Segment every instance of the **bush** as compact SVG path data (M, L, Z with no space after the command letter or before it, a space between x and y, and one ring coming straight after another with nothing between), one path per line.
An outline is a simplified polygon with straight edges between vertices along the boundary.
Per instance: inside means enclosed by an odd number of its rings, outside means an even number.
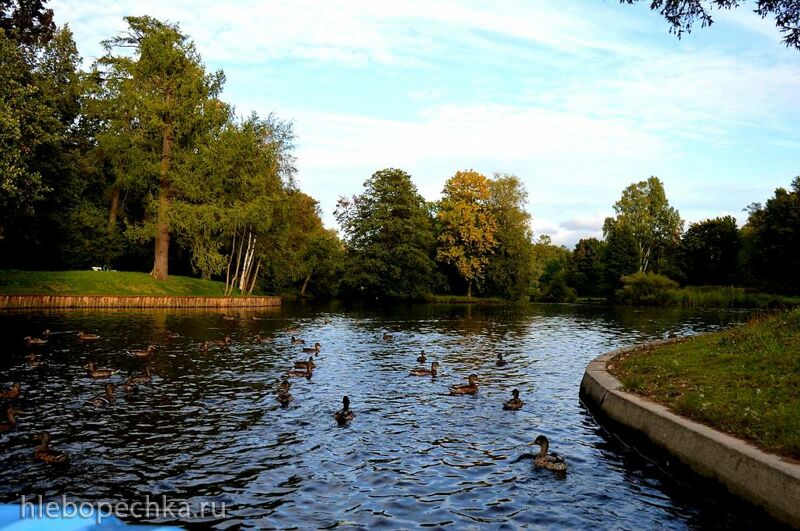
M577 300L577 293L575 289L567 285L565 272L561 271L553 276L543 288L540 296L540 300L546 302L565 302L572 303Z
M666 305L672 300L674 291L679 287L678 283L665 276L657 274L637 272L633 274L624 276L621 279L623 287L615 292L615 301L621 304L642 305Z

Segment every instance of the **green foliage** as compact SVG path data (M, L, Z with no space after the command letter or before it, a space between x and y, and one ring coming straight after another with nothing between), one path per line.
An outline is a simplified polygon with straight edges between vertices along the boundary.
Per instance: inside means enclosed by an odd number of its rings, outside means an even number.
M595 238L580 239L573 251L568 265L568 283L576 289L578 295L582 297L597 297L605 294L604 277L605 273L603 260L606 247L605 243Z
M547 235L541 235L531 249L534 286L532 295L535 300L543 300L547 296L552 302L559 293L569 295L567 291L561 289L561 282L566 283L566 271L569 263L570 253L565 247L552 244L551 238ZM553 289L548 291L550 284Z
M678 283L662 275L651 273L646 273L639 272L622 277L622 281L623 287L615 293L615 301L622 304L643 305L667 305L670 301L672 297L672 292L678 288Z
M781 292L800 293L800 222L800 176L793 180L791 189L778 188L773 197L768 200L765 206L751 205L748 221L744 231L746 260L747 267L754 283L760 287Z
M622 277L638 271L640 262L639 255L639 249L634 236L628 227L611 222L608 218L604 227L606 242L603 254L603 274L605 278L604 286L609 296L613 297L615 290L621 286Z
M604 225L604 233L607 239L610 233L617 231L629 231L637 246L639 262L639 271L646 272L652 264L657 262L660 254L670 247L678 244L683 225L679 212L670 206L662 182L656 177L651 177L647 180L632 184L625 189L620 200L615 203L616 218L607 218Z
M53 36L55 25L53 21L53 10L44 8L48 0L0 0L0 29L11 39L23 45L40 45L48 42Z
M680 246L680 260L687 284L700 285L730 285L736 282L738 274L738 258L741 246L740 235L736 225L736 220L731 215L691 224L683 236Z
M627 389L665 404L676 412L721 430L752 441L766 450L800 458L800 320L800 310L759 316L740 328L693 337L679 343L638 351L622 359L612 361L614 371Z
M527 193L522 182L515 175L496 175L489 183L489 203L490 211L498 226L494 235L496 246L486 269L486 292L510 300L528 300L533 292L535 282L533 264L532 232L530 226L530 214L526 211Z
M436 269L432 257L435 247L435 238L432 221L424 200L419 194L409 175L402 170L389 168L375 172L364 184L365 192L350 199L341 198L335 213L343 232L348 251L345 265L344 290L353 296L405 299L423 299L431 294L436 283Z

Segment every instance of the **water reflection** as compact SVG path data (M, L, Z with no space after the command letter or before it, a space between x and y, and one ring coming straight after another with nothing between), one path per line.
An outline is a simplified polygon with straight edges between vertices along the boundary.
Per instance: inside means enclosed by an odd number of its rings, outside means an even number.
M368 527L469 526L480 524L507 526L700 528L747 524L749 516L719 497L708 499L665 476L658 468L605 433L576 399L585 364L601 352L646 339L711 330L743 319L745 314L729 312L646 311L580 306L480 306L416 305L377 310L350 306L291 307L276 311L206 312L124 311L41 313L9 313L0 317L0 338L7 347L0 361L3 382L21 381L25 388L18 429L0 438L0 497L15 502L21 494L67 495L81 499L132 500L150 493L184 500L228 502L228 519L205 524L269 527L356 525ZM154 372L153 384L104 408L86 407L86 400L102 391L102 382L87 377L82 365L90 361L121 370L117 383L149 364ZM321 345L312 379L293 379L293 403L282 409L273 395L287 368L308 356L288 339L292 334ZM554 450L567 456L570 471L563 481L517 457L535 449L528 445L538 433L548 436ZM32 433L49 430L56 445L70 454L73 462L66 471L51 470L32 460ZM46 327L55 332L38 352L42 368L27 367L22 336L39 334ZM442 365L437 378L408 376L420 350ZM448 387L474 372L481 377L478 396L448 396ZM332 416L348 394L356 417L350 425L338 428ZM501 410L513 387L519 389L525 405L519 412ZM137 360L127 352L151 343L160 345L150 360ZM74 336L81 329L101 334L100 341L79 344ZM234 340L230 346L200 348L201 342L229 336ZM495 367L498 351L510 362L506 367ZM255 335L276 337L270 344L254 341Z

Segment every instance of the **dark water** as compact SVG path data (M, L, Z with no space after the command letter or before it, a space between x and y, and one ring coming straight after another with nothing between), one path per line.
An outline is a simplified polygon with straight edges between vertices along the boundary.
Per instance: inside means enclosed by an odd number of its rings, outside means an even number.
M116 311L0 314L0 383L22 382L24 394L18 430L0 436L0 500L15 503L21 495L67 496L82 500L135 500L161 493L178 500L227 502L227 517L192 524L272 528L353 526L388 529L433 526L514 528L518 527L707 529L754 525L749 513L726 500L672 479L600 428L578 400L579 384L587 362L600 353L647 339L716 329L744 319L741 313L619 310L580 306L419 306L379 311L336 307L283 309L278 311L230 313L236 320L225 320L219 312ZM88 378L82 366L89 361L123 370L113 381L121 383L128 371L140 371L145 363L126 352L153 342L160 347L149 363L156 377L135 399L120 399L104 410L85 405L86 400L102 392L102 382ZM296 325L298 336L323 345L312 380L294 379L292 406L282 410L274 399L274 389L291 362L305 357L282 330ZM570 471L564 480L516 458L535 449L527 444L539 434L548 435L553 449L566 456ZM49 430L55 446L70 453L71 465L64 471L33 461L33 433ZM27 368L22 338L46 328L56 332L39 351L44 368ZM407 376L421 348L442 365L437 380ZM480 376L478 397L447 397L448 385L463 382L471 372ZM338 428L331 416L347 393L356 415L350 427ZM235 340L229 348L199 351L198 342L227 335ZM505 412L500 407L516 387L526 404L520 412ZM81 329L101 334L101 341L80 344L74 336ZM277 335L273 344L256 344L251 340L256 333ZM504 369L494 366L499 351L511 362ZM178 339L166 340L166 329L182 334ZM389 343L380 338L386 330L395 336Z

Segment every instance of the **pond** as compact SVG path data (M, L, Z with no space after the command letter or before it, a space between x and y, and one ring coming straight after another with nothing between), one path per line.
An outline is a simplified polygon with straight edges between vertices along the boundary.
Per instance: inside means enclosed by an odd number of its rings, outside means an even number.
M669 476L603 430L577 399L585 364L600 353L648 339L713 330L746 319L738 312L622 309L563 305L413 305L374 309L334 305L292 306L262 312L152 311L110 311L23 312L0 314L0 384L22 383L18 429L0 435L0 500L13 504L22 494L88 500L131 501L161 494L196 505L201 501L226 502L226 516L172 523L204 526L273 528L355 526L369 528L450 527L594 527L698 529L756 525L754 514L716 493L701 492ZM293 379L293 403L283 409L275 399L275 389L292 362L309 356L289 340L291 335L322 344L311 380ZM129 398L121 394L109 407L90 406L85 401L101 393L105 381L124 382L128 373L140 373L146 364L152 368L154 381ZM551 449L565 456L570 468L565 478L532 466L531 460L517 458L538 448L528 445L540 433L550 438ZM68 468L50 467L32 459L35 432L49 431L55 446L71 455ZM438 378L408 376L421 349L442 366ZM478 396L447 396L451 384L464 383L471 372L480 376ZM122 370L110 380L89 379L83 366L88 362ZM347 394L356 417L347 427L339 427L332 417ZM53 332L45 346L27 348L21 339L47 328ZM516 387L526 405L519 411L503 411L502 404ZM129 354L151 343L159 346L148 362ZM201 350L200 342L231 336L231 345ZM100 334L98 341L78 342L78 330ZM42 365L32 369L24 358L33 349ZM497 352L510 362L504 367L495 366ZM265 344L253 340L256 335L275 337Z

